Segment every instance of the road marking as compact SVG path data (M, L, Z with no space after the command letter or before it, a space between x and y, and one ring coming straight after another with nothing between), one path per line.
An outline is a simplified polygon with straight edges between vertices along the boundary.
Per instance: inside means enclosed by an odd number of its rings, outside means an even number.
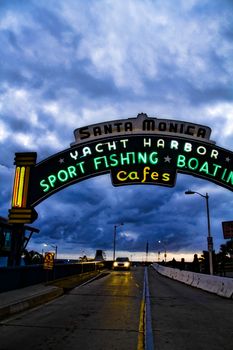
M144 350L144 317L145 307L145 303L144 299L142 299L140 309L139 329L138 332L138 341L137 350Z
M150 295L149 291L148 274L148 269L149 268L145 267L144 282L145 302L145 350L154 350L153 336L152 325L151 314Z
M148 279L148 272L147 267L145 267L144 278L143 294L140 309L139 331L138 332L138 341L137 350L154 350L153 335L152 329L151 314L150 297Z

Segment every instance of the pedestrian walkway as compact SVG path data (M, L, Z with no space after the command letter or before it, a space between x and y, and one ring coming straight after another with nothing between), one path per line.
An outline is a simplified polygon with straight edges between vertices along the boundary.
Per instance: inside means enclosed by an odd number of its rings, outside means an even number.
M86 273L75 275L61 279L55 280L48 283L42 283L23 288L5 292L0 293L0 321L15 314L43 304L52 300L64 294L64 293L89 280L103 274L105 272L96 271L92 271Z
M62 295L64 292L63 288L55 286L40 284L35 285L2 293L0 293L0 320L22 311L38 306L51 300L57 297Z

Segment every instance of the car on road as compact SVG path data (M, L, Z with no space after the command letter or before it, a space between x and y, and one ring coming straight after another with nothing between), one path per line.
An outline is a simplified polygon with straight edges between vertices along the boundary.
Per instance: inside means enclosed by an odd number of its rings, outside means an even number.
M130 270L130 262L128 257L118 257L113 263L113 270L121 269Z

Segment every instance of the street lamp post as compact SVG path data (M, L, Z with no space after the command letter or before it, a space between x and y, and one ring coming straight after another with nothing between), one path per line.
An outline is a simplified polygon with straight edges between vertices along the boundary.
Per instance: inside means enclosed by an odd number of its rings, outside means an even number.
M123 223L119 223L121 224L116 224L114 225L114 229L113 244L113 261L115 260L115 256L116 244L116 231L117 227L122 226L125 224Z
M213 275L213 258L212 254L213 248L213 239L211 235L210 222L209 203L209 196L207 192L206 195L204 195L200 193L195 191L188 190L184 193L188 195L191 194L197 194L204 198L205 198L206 202L207 219L208 231L207 241L207 245L209 256L209 265L210 275Z
M160 240L159 239L158 243L163 245L164 249L164 260L166 264L167 252L165 242L164 242ZM159 255L160 257L160 253L159 251Z

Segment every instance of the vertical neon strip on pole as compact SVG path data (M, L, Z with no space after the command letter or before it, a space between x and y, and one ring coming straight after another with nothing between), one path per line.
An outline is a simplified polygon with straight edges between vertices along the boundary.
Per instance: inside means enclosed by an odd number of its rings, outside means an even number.
M29 179L30 167L26 167L25 174L24 186L23 191L22 203L22 207L24 207L25 208L27 203L27 199L28 189Z
M17 207L22 207L22 203L23 191L24 183L25 171L25 167L21 167L20 172L20 177L18 189L17 202Z
M28 202L28 194L30 191L30 181L31 169L35 166L36 162L36 158L37 154L34 152L28 152L26 153L15 153L14 165L16 164L14 181L12 195L12 206L10 210L8 215L10 224L21 224L32 223L38 216L36 212L32 206Z
M19 184L20 172L20 167L17 167L15 173L14 186L13 190L12 203L12 207L16 207L17 205L17 200L18 188Z
M26 207L27 194L28 188L29 177L30 167L17 167L16 169L14 182L14 186L12 200L12 207Z

